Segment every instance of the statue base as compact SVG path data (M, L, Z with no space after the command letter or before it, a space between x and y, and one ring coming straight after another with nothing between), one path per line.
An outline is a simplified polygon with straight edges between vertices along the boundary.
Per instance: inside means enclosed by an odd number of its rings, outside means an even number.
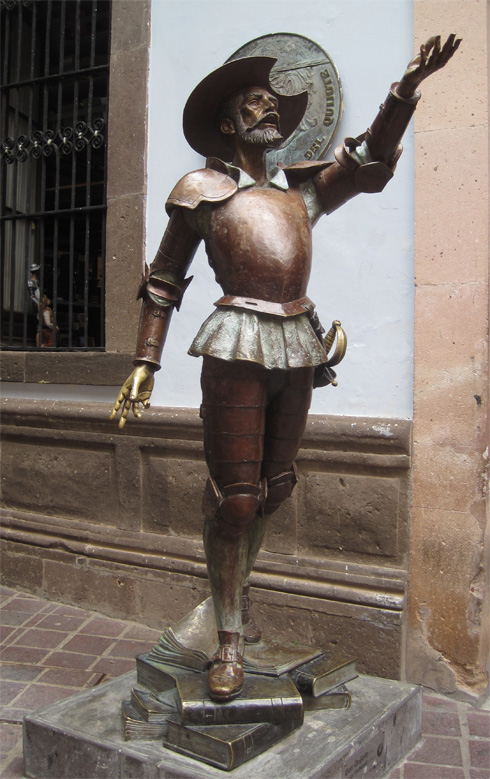
M352 701L351 708L311 710L305 708L303 725L258 756L233 770L233 778L244 779L251 776L262 777L282 776L287 765L289 775L311 779L348 779L355 776L383 777L415 746L420 737L422 696L421 688L391 680L362 676L348 683ZM162 740L125 741L120 701L130 701L132 689L140 687L134 671L116 679L47 707L25 718L24 733L24 750L26 775L35 779L43 777L68 777L75 779L117 779L168 776L184 779L205 779L223 776L222 770L165 748Z

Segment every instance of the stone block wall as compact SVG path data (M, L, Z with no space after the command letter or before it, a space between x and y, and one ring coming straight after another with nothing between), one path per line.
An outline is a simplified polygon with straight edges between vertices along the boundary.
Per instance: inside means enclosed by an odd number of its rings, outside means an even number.
M178 620L209 594L201 536L201 499L206 476L198 411L178 409L153 410L121 432L108 419L109 405L92 403L81 409L76 403L18 400L3 400L2 506L3 524L2 581L46 597L99 610L113 616L135 619L162 629ZM252 578L257 623L278 636L325 646L336 645L359 656L359 669L395 679L401 675L408 546L408 499L411 424L405 421L311 416L298 461L300 481L289 501L270 520L265 543Z
M474 701L488 694L488 664L490 637L488 570L488 497L489 393L488 322L489 284L488 45L489 35L488 4L480 0L414 0L415 41L419 45L431 35L457 33L463 43L445 69L422 85L423 97L415 116L415 282L414 466L412 484L410 592L410 613L407 653L407 675L410 680L445 693L468 694Z

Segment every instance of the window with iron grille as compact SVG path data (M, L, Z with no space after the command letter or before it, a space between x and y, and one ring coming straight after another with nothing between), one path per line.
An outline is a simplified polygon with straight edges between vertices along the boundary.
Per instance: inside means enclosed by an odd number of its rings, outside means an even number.
M104 257L106 202L106 148L110 39L110 0L0 0L2 32L1 79L1 181L1 345L3 349L99 350L104 348Z

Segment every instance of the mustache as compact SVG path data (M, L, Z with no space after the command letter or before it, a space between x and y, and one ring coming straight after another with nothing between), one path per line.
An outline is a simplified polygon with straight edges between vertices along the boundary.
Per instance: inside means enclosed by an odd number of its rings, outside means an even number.
M280 131L280 118L278 112L271 111L264 116L259 119L256 123L249 128L249 130L254 130L258 128L265 123L269 123L275 125L276 129Z

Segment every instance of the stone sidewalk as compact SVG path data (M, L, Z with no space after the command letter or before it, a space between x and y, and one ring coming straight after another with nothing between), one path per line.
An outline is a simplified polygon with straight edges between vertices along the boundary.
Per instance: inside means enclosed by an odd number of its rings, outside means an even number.
M97 613L48 601L3 587L0 591L1 600L0 699L0 779L17 779L23 776L22 739L22 720L24 715L87 688L100 684L134 668L134 656L152 647L159 636L159 632L133 622L107 618ZM391 772L388 779L490 779L490 710L476 710L468 704L459 703L441 696L424 693L423 738L406 760Z

